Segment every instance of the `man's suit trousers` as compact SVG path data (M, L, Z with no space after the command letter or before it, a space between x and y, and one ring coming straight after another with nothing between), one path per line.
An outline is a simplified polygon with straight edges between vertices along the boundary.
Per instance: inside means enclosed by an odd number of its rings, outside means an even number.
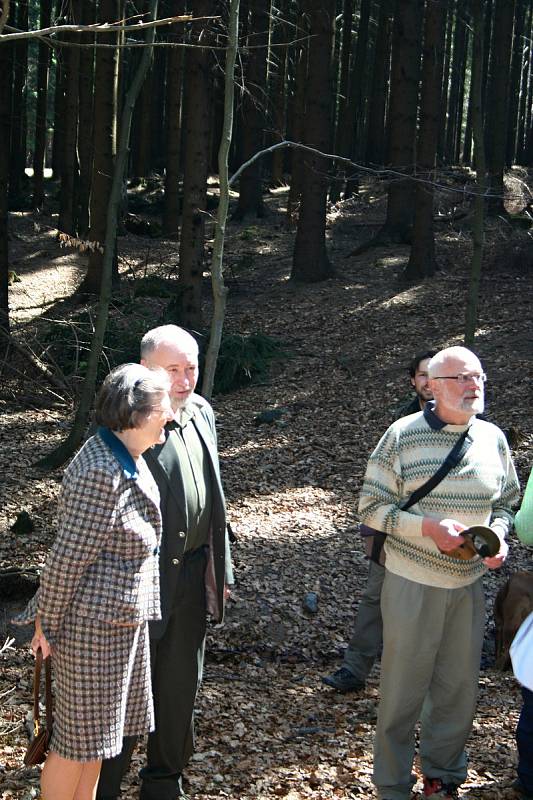
M148 737L147 764L141 771L141 800L174 800L181 795L181 775L193 751L194 723L194 707L203 669L206 628L205 572L206 562L206 550L202 548L186 555L181 564L170 616L163 637L151 640L152 687L154 698L156 728ZM128 768L135 743L135 739L125 739L122 753L115 758L103 762L96 800L106 800L120 796L120 780Z

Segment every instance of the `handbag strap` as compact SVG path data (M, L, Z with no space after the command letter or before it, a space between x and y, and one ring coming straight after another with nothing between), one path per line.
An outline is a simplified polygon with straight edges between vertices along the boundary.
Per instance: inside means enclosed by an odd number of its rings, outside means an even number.
M406 510L432 491L444 478L462 459L471 445L473 440L467 428L461 435L448 455L435 474L425 482L422 486L415 490L405 502L400 506L401 510Z
M41 673L43 661L43 655L40 647L36 653L34 675L34 685L33 689L34 699L33 715L34 719L34 736L38 734L40 726L40 711L39 706ZM51 657L49 656L44 660L45 672L45 697L46 719L46 727L49 733L52 729L53 716L52 701L51 664Z

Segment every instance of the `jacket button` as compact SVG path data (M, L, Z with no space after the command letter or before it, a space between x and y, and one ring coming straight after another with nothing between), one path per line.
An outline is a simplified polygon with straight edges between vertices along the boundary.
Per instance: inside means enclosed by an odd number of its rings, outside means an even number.
M185 538L186 537L186 533L184 531L180 531L178 535L180 539L181 538Z
M172 560L172 564L175 565L179 565L180 561L178 558L173 558Z

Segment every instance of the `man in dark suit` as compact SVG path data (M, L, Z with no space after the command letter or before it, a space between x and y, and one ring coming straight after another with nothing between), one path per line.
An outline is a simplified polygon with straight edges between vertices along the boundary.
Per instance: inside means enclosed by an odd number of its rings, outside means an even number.
M152 675L156 727L148 739L147 764L141 771L140 800L174 800L185 797L182 787L182 773L193 751L193 721L195 701L202 675L207 616L211 615L215 622L222 621L228 588L233 582L222 485L219 470L214 416L210 404L194 392L198 377L198 346L193 337L176 325L167 325L148 331L141 343L141 363L151 368L164 368L171 380L170 396L175 416L167 425L165 443L148 450L145 457L160 490L163 531L160 556L161 600L162 620L150 624ZM120 781L129 764L135 740L125 739L121 756L103 762L96 800L114 800L120 795Z

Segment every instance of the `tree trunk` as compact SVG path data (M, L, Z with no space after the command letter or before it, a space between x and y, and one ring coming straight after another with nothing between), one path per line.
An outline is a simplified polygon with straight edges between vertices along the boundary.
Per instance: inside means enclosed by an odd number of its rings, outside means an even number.
M451 78L448 101L444 159L445 163L450 164L457 163L456 152L456 146L458 134L460 138L460 126L462 118L461 90L464 83L464 78L466 55L466 22L465 18L466 6L466 0L457 0L457 6L453 44L453 54L451 70Z
M9 145L11 134L11 108L13 73L13 58L15 50L13 43L4 43L0 48L0 140L3 144L0 148L0 329L9 334L8 276L9 266L8 224L10 155Z
M165 189L163 219L163 232L170 237L177 238L179 225L180 203L179 183L181 172L181 126L182 96L184 65L184 49L177 47L171 47L167 55L166 106L166 144ZM170 41L176 42L182 40L182 26L177 24L170 28ZM175 0L167 11L171 15L181 13L183 6L182 0Z
M255 153L263 148L264 134L264 119L267 114L266 105L266 81L270 0L249 0L249 27L247 31L250 43L254 46L249 52L244 69L245 92L242 98L241 112L242 138L242 162L246 161ZM239 198L237 208L233 216L235 220L242 221L248 214L263 218L265 211L262 187L262 163L257 161L243 173L239 185Z
M36 209L44 203L44 173L47 131L48 80L48 75L50 64L50 49L47 43L39 40L38 50L37 87L34 151L33 156L33 205ZM51 22L52 0L41 0L40 7L40 29L49 27Z
M522 164L524 159L526 135L525 137L527 114L528 82L533 76L532 72L533 52L533 8L529 7L529 16L524 27L525 38L523 42L522 51L522 59L519 108L518 119L516 154L517 163Z
M95 62L94 119L94 148L91 190L90 213L90 240L98 244L90 253L87 273L78 291L80 293L99 294L102 280L103 256L101 249L105 239L107 221L106 204L101 200L110 196L116 149L117 79L118 50L114 48L97 48ZM120 5L118 0L100 0L99 11L99 23L115 21L120 18ZM117 44L117 32L98 36L100 43ZM113 271L115 280L119 277L115 262Z
M221 341L227 291L224 285L223 272L223 258L226 223L229 205L228 159L231 143L233 126L235 63L238 44L239 0L230 0L225 70L224 105L224 118L222 135L220 144L218 165L220 193L215 230L211 271L213 292L213 314L208 348L206 356L202 388L202 395L210 400L213 388L217 360Z
M21 199L22 185L25 179L27 133L27 123L26 116L27 106L28 46L28 40L23 39L14 42L15 50L13 68L11 143L10 176L9 187L10 196L16 203ZM28 0L19 0L16 6L18 12L16 26L22 30L28 30Z
M56 48L54 53L55 63L55 81L54 100L53 123L52 156L52 170L54 180L60 180L61 176L64 133L63 128L65 97L66 73L65 67L66 53L66 48Z
M524 145L524 151L523 164L529 166L533 166L533 10L530 10L530 17L529 52L529 78L526 105L525 130L527 132Z
M421 35L424 5L423 0L397 0L393 34L391 80L390 115L389 162L394 170L404 175L409 175L412 171L412 166L415 161L415 139L417 115L418 86L420 66ZM396 242L410 242L413 214L414 185L409 179L393 178L389 185L386 222L378 235L378 239Z
M354 0L344 0L343 8L341 42L340 47L340 71L338 80L336 126L334 134L334 152L339 155L349 157L351 144L351 132L353 127L350 123L349 114L349 103L351 80L351 64L353 67L352 48L352 31L354 12ZM340 197L345 180L346 168L343 164L337 171L337 175L332 181L329 196L332 203L336 202Z
M78 141L79 171L78 194L78 228L80 237L86 239L89 229L89 214L92 168L93 154L94 88L94 69L95 49L90 47L84 47L80 53L79 88L79 118ZM82 0L82 22L86 25L95 23L96 17L96 0ZM95 39L93 35L85 33L80 38L85 45L94 44Z
M90 409L93 402L96 384L98 367L103 347L111 298L113 263L115 259L117 220L128 156L128 149L133 111L142 83L149 68L153 49L151 45L143 49L140 63L125 98L120 127L120 141L113 173L107 205L107 222L105 233L103 267L97 318L87 365L86 375L72 428L66 440L36 465L45 469L51 469L61 466L76 450L83 439L87 425ZM146 44L152 45L155 34L155 28L148 28L146 34ZM155 19L157 15L158 0L151 0L150 17ZM109 48L109 52L115 55L116 49ZM100 48L99 52L107 51Z
M368 61L368 40L370 9L370 0L361 0L360 9L356 51L353 70L350 81L350 89L347 114L348 130L348 143L349 149L346 153L354 159L362 152L360 135L364 129L364 109L365 99L363 90L367 72L366 65ZM350 197L357 192L358 184L358 176L348 179L344 197Z
M491 51L491 63L486 127L487 135L486 141L487 153L488 187L489 196L487 208L488 214L501 215L506 213L504 205L504 187L503 176L505 163L507 132L507 115L509 96L509 77L515 0L496 0Z
M439 136L437 148L438 159L443 162L445 153L445 137L447 125L447 111L449 98L450 80L450 69L452 49L454 15L454 8L457 0L451 0L447 13L445 47L443 69L443 79L441 96L442 100L439 130Z
M305 9L309 22L312 45L309 50L309 61L306 91L306 113L305 144L327 153L330 147L332 92L331 68L332 43L335 20L335 0L306 0ZM291 278L296 281L315 282L329 278L334 273L326 251L325 242L328 162L323 159L306 153L303 157L303 175L301 204L294 251Z
M58 226L59 231L72 235L77 234L77 193L78 171L77 146L78 116L80 48L75 46L66 48L66 85L64 115L63 120L64 132L61 177L60 205ZM69 18L70 23L79 23L81 16L81 0L71 0ZM67 40L77 44L79 40L79 34L68 34Z
M472 347L474 342L478 311L478 305L484 238L484 197L486 186L485 176L486 172L484 146L482 102L483 92L482 80L483 64L483 0L472 0L473 36L472 68L473 122L474 152L477 180L474 216L472 231L473 247L470 284L466 312L464 341L466 346Z
M391 38L392 28L392 7L391 0L382 0L380 4L374 55L370 96L373 100L369 105L366 152L366 162L372 164L383 165L385 161L385 138L388 92L388 81L390 70Z
M277 9L272 6L271 39L271 47L269 58L268 90L269 96L269 106L272 110L274 121L274 132L270 140L272 144L284 140L286 136L287 124L287 79L288 55L289 49L286 43L291 38L287 21L287 0L280 0L276 3ZM283 181L285 153L283 149L273 153L271 171L271 184L278 187Z
M296 142L304 142L304 133L306 122L306 89L308 65L308 41L309 27L307 15L301 15L298 19L295 33L300 42L296 45L295 56L296 65L295 72L294 89L292 99L290 138ZM302 188L303 172L303 154L298 150L293 150L291 158L291 177L287 209L288 220L292 220L300 201Z
M182 224L179 259L179 277L178 322L186 328L199 330L202 326L202 284L204 261L205 221L208 169L210 155L211 55L207 49L191 48L186 53L184 96L184 115L185 127L184 150L184 182ZM193 0L191 10L195 17L208 16L216 12L212 0ZM193 32L193 39L196 43L201 33L203 46L209 43L210 35L206 29L201 30L197 24Z
M420 182L416 184L415 195L415 217L413 231L413 239L410 258L403 276L410 281L433 275L436 269L433 215L433 185L441 102L443 58L445 31L445 3L427 3L426 10L423 52L422 79L417 167L417 177Z
M517 0L516 5L513 38L511 70L509 83L512 88L509 99L508 122L508 130L506 150L506 164L509 168L516 160L517 150L517 138L520 92L524 43L524 33L526 6L524 0Z

